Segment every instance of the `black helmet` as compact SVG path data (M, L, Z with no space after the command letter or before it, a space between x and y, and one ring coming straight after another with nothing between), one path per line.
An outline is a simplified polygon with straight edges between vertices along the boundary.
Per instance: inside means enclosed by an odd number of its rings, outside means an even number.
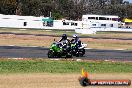
M62 37L63 39L67 39L67 35L65 34L63 34Z

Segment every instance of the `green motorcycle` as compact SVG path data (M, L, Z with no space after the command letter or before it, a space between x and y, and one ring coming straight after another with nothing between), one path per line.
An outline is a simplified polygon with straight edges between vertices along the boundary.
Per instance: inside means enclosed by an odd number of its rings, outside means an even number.
M53 43L52 43L48 52L48 58L62 58L60 57L71 58L72 57L72 53L71 55L70 50L69 48L63 48L61 43L59 42L55 42Z

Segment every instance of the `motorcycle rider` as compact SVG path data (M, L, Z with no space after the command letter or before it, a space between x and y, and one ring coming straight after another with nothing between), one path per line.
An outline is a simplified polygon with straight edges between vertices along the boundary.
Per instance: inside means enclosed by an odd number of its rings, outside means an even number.
M62 44L62 48L68 48L70 45L70 40L68 39L66 34L63 34L61 39L58 41Z
M72 44L75 44L79 47L81 47L81 41L76 33L75 35L74 33L73 38L71 41Z

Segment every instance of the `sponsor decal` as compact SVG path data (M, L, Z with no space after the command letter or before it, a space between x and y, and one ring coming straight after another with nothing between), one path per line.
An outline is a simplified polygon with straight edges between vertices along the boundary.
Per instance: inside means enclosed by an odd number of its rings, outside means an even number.
M79 81L82 86L130 86L131 85L131 81L128 79L90 79L87 71L86 73L82 67L82 75L83 76L79 77Z

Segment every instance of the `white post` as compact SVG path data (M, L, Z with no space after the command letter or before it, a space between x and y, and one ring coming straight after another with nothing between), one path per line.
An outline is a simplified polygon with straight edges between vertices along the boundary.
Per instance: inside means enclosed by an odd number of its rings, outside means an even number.
M52 17L52 12L50 12L50 17Z

